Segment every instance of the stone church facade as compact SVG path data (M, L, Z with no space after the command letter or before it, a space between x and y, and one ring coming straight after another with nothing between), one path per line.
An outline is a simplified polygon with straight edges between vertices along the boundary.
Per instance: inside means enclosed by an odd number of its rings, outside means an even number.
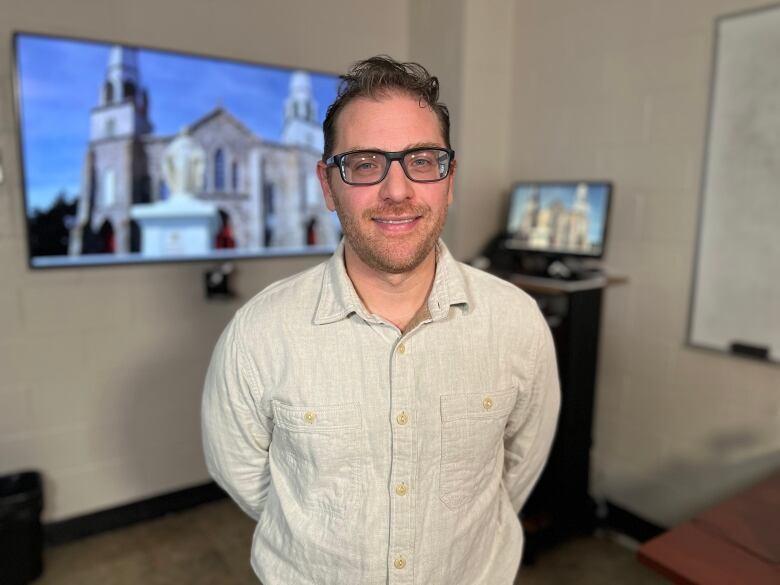
M335 247L340 237L340 228L332 213L326 208L314 168L322 155L323 139L309 77L305 72L295 72L291 78L289 95L286 99L281 143L268 141L255 134L223 107L216 108L188 126L190 136L206 151L206 164L201 191L194 194L197 199L214 204L219 212L219 231L213 248L233 248L251 253L261 253L265 249L304 249L311 246ZM133 206L165 200L169 193L162 170L163 153L175 136L156 136L148 114L149 94L141 84L136 50L115 46L111 50L106 77L100 92L99 105L92 109L90 116L90 138L84 163L76 222L70 233L69 255L97 253L131 254L140 251L140 231L130 215Z

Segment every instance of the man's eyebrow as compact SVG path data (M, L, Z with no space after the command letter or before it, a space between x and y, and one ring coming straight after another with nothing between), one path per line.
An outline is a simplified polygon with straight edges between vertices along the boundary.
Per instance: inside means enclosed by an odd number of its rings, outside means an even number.
M408 144L399 151L402 151L417 148L445 148L445 145L435 142L418 142ZM375 146L366 146L359 145L353 146L343 152L368 151L374 151L389 152Z
M404 150L415 148L444 148L444 145L434 142L419 142L414 144L408 145Z

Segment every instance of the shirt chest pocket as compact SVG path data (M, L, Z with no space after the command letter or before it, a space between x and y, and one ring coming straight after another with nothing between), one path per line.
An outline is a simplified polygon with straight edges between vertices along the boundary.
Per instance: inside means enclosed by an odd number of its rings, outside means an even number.
M455 509L471 501L476 493L482 493L493 481L497 486L500 479L496 459L503 441L503 435L509 415L517 400L517 390L513 388L496 392L472 393L443 395L440 400L441 424L440 498L450 509Z
M290 405L274 400L273 407L275 425L270 449L273 478L276 488L288 503L299 506L303 512L317 514L326 514L331 517L347 518L357 507L361 482L360 455L362 420L359 404L354 403L331 405Z

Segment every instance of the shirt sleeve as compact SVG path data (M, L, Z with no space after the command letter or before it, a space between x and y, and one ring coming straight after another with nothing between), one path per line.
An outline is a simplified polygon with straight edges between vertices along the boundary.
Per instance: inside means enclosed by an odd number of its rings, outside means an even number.
M272 430L272 421L260 413L259 404L262 394L257 375L241 341L237 316L231 322L221 336L215 348L206 377L202 402L201 421L205 460L211 476L236 502L248 515L257 520L262 510L270 482L268 454Z
M560 390L555 350L551 333L541 313L537 313L537 339L534 352L530 392L525 399L518 399L517 404L509 419L504 439L504 458L503 481L516 513L520 511L541 474L549 454L555 434L560 407Z

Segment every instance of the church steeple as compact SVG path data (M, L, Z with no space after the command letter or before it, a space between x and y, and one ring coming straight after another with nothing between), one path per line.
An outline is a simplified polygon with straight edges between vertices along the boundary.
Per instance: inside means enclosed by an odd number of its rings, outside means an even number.
M286 100L285 109L285 113L286 121L296 119L311 122L316 124L316 117L317 105L312 95L311 81L309 75L301 71L297 71L291 76L290 87L290 94Z
M304 146L321 152L323 148L323 139L321 127L318 121L318 105L313 95L310 75L301 71L297 71L291 75L290 86L290 92L285 102L285 120L282 135L282 142L289 145Z
M106 76L101 97L101 105L117 104L127 100L139 102L142 94L139 90L140 86L140 79L138 65L137 50L116 45L111 48Z
M148 117L148 94L141 84L138 62L138 53L136 49L115 45L110 50L105 79L101 87L99 105L92 111L90 136L92 141L122 136L137 136L152 132L152 127Z

